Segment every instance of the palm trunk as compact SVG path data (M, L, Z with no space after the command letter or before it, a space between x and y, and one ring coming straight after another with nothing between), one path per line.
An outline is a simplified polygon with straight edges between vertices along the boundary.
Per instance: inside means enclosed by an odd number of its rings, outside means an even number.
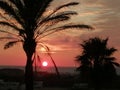
M36 44L35 40L31 39L30 39L28 40L27 40L24 42L23 47L27 57L27 60L25 70L25 89L28 90L33 90L33 62L32 58L34 51L35 53Z
M102 72L101 71L100 62L98 61L99 57L96 56L95 58L94 65L94 73L92 74L96 75L92 78L94 78L94 82L95 90L100 90L101 88L101 82L102 84L101 79L102 75L101 74Z
M26 86L25 85L26 90L33 90L33 70L32 61L28 56L27 59L28 57L25 69L25 84Z

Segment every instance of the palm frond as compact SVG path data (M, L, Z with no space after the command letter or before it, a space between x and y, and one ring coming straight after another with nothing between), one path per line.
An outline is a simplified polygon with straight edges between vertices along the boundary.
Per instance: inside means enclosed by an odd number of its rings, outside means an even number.
M32 64L33 62L35 66L35 70L37 73L37 66L38 68L37 64L39 63L39 64L41 68L41 61L40 57L36 51L35 50L33 58L32 61L33 59Z
M14 40L12 39L17 39L19 38L9 37L0 37L0 40L9 40L7 39L12 40L10 39Z
M37 55L37 58L40 63L41 63L41 60L39 55Z
M35 34L36 35L35 38L38 38L42 34L46 32L49 31L49 29L57 24L64 21L67 21L70 18L68 16L62 16L58 18L56 16L55 18L51 18L51 20L49 19L47 22L43 24L42 26L39 27L39 25L35 32L36 34ZM45 28L44 29L40 29L43 28L43 26L45 26ZM55 18L57 18L56 20ZM49 22L48 21L49 21ZM45 25L46 25L46 26Z
M36 19L37 20L39 21L39 20L45 11L46 11L47 7L49 7L49 6L53 0L40 0L42 1L37 0L39 4L38 6L39 6L37 11L35 12L37 12L36 16L37 14Z
M63 12L57 13L56 16L59 15L65 15L66 16L75 15L79 14L75 11L65 11Z
M47 31L47 29L59 23L59 22L66 21L66 20L71 19L68 16L64 16L64 15L58 15L58 16L55 16L44 20L38 24L38 25L36 26L36 32L39 29L39 31L38 32L41 31L42 34L44 32ZM41 28L45 26L45 29L43 30L38 28ZM45 25L46 25L46 26ZM41 31L42 30L42 31Z
M67 12L62 12L52 16L53 17L46 18L41 21L36 27L36 28L40 27L38 28L41 28L45 26L46 24L46 28L39 33L39 31L37 31L40 35L41 34L46 31L48 30L46 29L50 29L48 28L52 27L60 22L62 22L70 19L70 15L76 15L77 13L73 11L65 11ZM39 29L40 30L42 29ZM38 35L37 34L37 36L38 36ZM36 30L37 30L37 29L36 29Z
M11 15L22 25L23 24L19 16L20 15L16 15L18 14L17 11L15 11L13 7L8 4L8 3L4 1L0 1L0 8L4 10L4 11L10 15Z
M114 66L120 67L120 64L116 62L112 62L112 64L116 65Z
M66 4L65 4L58 7L49 15L49 17L55 13L63 8L71 6L78 5L80 3L76 2L71 2Z
M17 31L23 30L21 29L20 29L16 26L11 24L8 22L0 21L0 25L5 25L10 27Z
M12 33L7 31L1 30L0 31L0 32L12 35L18 37L18 35Z
M105 38L107 39L101 41L103 44L103 46L106 46L108 42L109 38Z
M80 3L78 2L72 2L65 4L58 7L57 7L55 11L60 10L62 8L68 7L71 6L78 5Z
M113 61L117 59L114 57L105 57L104 59L108 61Z
M37 42L41 47L45 49L47 54L51 51L50 50L48 46L41 42Z
M47 22L48 23L59 21L68 20L70 18L68 16L62 15L56 15L58 16L54 16L50 18L46 19L39 23L37 27L39 27L43 24L45 24L45 26Z
M21 0L10 0L10 2L14 4L18 9L18 10L22 11L24 6L24 5Z
M34 24L35 26L37 21L37 20L41 18L42 14L44 13L46 9L52 1L53 0L23 0L24 4L24 9L21 14L21 16L25 21L25 22Z
M4 15L1 13L0 12L0 17L4 19L10 23L11 24L16 25Z
M116 49L112 47L113 48L109 48L106 52L107 57L108 56L112 55L116 50L117 52L117 49Z
M77 24L79 25L74 24L76 25L66 25L54 28L51 29L46 32L36 39L38 39L38 40L47 36L56 32L63 31L61 30L66 30L74 28L75 30L78 29L86 29L84 28L92 30L94 28L88 25L86 25L82 24L84 25Z
M59 27L58 31L59 30L62 30L74 28L79 29L88 29L93 30L94 28L88 25L80 24L77 25L77 24L73 25L66 25Z
M23 41L18 40L16 41L11 41L5 44L4 49L7 49L15 45L16 43L21 42Z
M55 25L61 22L66 21L70 19L68 16L57 16L50 18L46 21L44 23L44 27L46 25L45 31L46 30L47 30L49 26L53 27Z
M77 5L80 3L76 2L71 2L66 4L65 4L58 7L54 10L52 10L54 11L50 13L46 18L47 20L49 18L61 9L67 7ZM38 21L39 23L39 18Z
M77 29L88 29L93 30L93 27L92 27L88 25L80 24L76 24L72 25L68 24L63 26L62 26L51 29L50 31L55 31L55 32L63 30L73 29L74 27L75 31Z
M46 52L50 58L55 68L56 73L59 78L60 76L60 74L56 64L52 56L51 57L50 48L48 46L40 42L39 43L46 51Z
M77 15L77 13L73 11L68 11L64 12L58 13L48 18L48 17L43 19L39 24L38 26L42 24L43 23L45 23L53 20L57 20L57 19L59 20L63 19L63 20L67 18L68 19L70 15Z

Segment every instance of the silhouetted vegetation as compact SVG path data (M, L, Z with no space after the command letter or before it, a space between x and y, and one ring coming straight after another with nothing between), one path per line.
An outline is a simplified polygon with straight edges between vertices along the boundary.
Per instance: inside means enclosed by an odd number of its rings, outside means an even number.
M73 85L74 81L74 75L72 75L68 73L65 74L61 73L61 78L58 78L56 75L56 73L43 72L41 71L39 72L34 72L34 76L35 80L33 81L42 81L43 83L43 87L71 87ZM5 82L17 82L21 84L24 84L24 77L23 79L24 75L24 71L20 69L15 69L3 68L5 69L0 69L0 79L4 81Z
M11 81L20 82L24 82L24 78L23 80L24 76L24 71L20 69L15 69L3 68L4 69L0 69L0 79L4 80L5 81Z
M92 29L92 27L88 25L80 24L73 24L69 23L58 25L57 24L62 22L67 21L70 19L70 16L78 14L74 11L62 11L60 10L66 7L73 6L80 4L77 2L72 2L59 6L52 10L51 11L50 13L44 14L47 12L48 8L53 0L0 0L0 8L4 11L6 15L0 14L1 18L5 19L2 21L0 21L0 25L6 27L4 26L8 27L8 28L4 30L0 30L2 33L6 34L6 36L0 37L0 40L8 40L10 41L6 43L4 47L5 49L9 48L17 43L22 42L23 48L26 54L27 58L27 60L25 70L25 76L26 90L33 90L33 67L32 65L34 61L34 58L32 57L36 57L39 58L39 56L36 52L36 48L38 44L42 47L47 48L46 45L41 42L41 39L51 34L62 30L66 30L72 28L78 29L82 28ZM9 37L8 35L9 33ZM55 68L57 68L56 66Z
M88 40L82 42L84 43L80 44L83 50L82 54L78 56L77 55L77 60L80 64L80 65L77 69L79 72L80 70L80 78L81 82L89 83L90 86L94 86L96 90L97 90L103 87L109 88L109 87L113 86L113 84L116 78L117 78L115 66L120 66L119 64L115 62L115 57L112 56L115 51L116 51L118 50L112 47L113 48L111 48L107 46L108 41L108 37L107 39L101 39L97 37L93 38L91 38Z
M57 87L68 88L68 90L92 90L91 88L94 86L89 86L89 87L85 89L81 89L77 87L75 88L76 87L72 87L79 82L76 82L77 80L79 81L81 80L77 78L76 79L76 74L65 73L61 73L61 78L57 78L56 73L43 72L42 71L38 72L36 72L38 73L34 72L35 83L37 80L38 82L41 81L43 82L43 85L41 86L50 88L53 87L51 88ZM12 69L7 68L3 69L0 69L0 79L4 81L5 82L18 82L20 84L24 84L24 77L23 79L24 75L24 71L20 69ZM113 87L113 90L116 88L120 89L120 84L119 86L120 80L120 76L117 76L115 80L114 78L114 81L110 83L112 84L107 87L103 87L106 88L110 88L112 89ZM87 82L83 82L81 83L85 83ZM92 85L91 83L90 85Z

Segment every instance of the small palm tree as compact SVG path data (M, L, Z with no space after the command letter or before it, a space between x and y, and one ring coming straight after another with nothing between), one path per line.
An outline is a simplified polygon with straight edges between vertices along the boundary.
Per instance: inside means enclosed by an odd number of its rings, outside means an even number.
M92 27L88 25L75 24L67 23L63 25L56 25L62 22L68 21L72 15L76 15L77 13L73 11L64 11L60 9L62 9L70 6L74 6L80 4L77 2L72 2L59 6L51 11L51 12L46 14L48 8L53 0L0 0L0 8L1 10L0 15L2 19L0 22L0 25L5 27L3 28L1 28L0 32L1 32L7 35L7 36L0 37L0 40L4 40L5 39L9 40L5 45L4 49L5 49L9 48L17 43L22 42L23 48L26 54L27 60L25 70L25 78L26 90L33 90L33 65L32 67L33 62L33 58L36 51L36 48L38 44L42 46L43 46L41 39L51 34L62 30L66 30L72 28L81 29L79 28L84 28L91 29Z
M119 64L115 62L115 58L111 56L116 50L116 49L112 47L112 48L107 47L107 45L108 37L107 39L103 39L103 40L99 38L95 37L96 38L90 38L89 40L85 41L81 44L83 50L82 55L77 56L77 60L80 64L80 65L78 69L79 70L80 70L82 75L82 73L85 74L84 77L86 74L86 72L88 72L87 75L90 75L87 77L91 77L94 81L97 86L97 87L102 83L104 83L101 81L105 81L103 82L110 80L116 75L116 71L114 66L117 65L115 66L119 66Z

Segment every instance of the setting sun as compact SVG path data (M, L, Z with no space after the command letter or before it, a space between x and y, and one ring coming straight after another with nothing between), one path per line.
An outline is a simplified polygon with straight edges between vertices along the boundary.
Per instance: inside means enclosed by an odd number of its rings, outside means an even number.
M43 63L42 61L42 66L46 67L47 65L48 67L48 62L44 61Z

